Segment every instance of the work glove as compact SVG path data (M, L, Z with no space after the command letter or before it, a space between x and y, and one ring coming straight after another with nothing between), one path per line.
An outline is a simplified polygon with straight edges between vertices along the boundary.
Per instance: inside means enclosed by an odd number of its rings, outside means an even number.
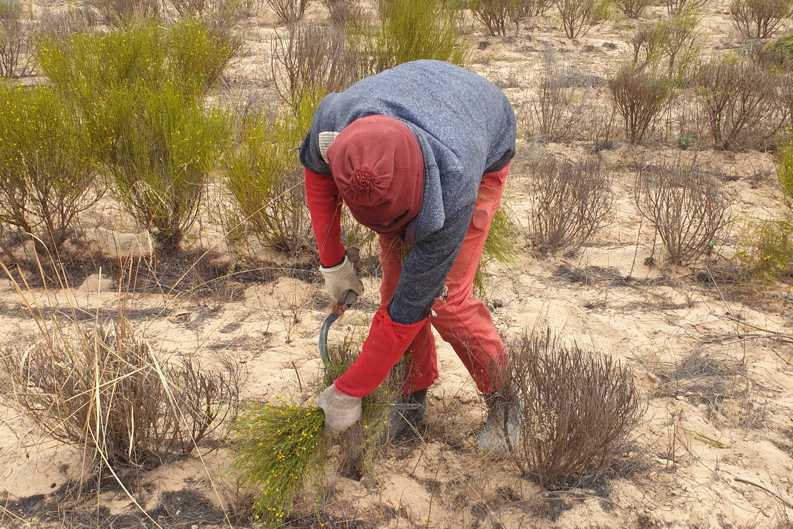
M340 305L346 303L345 294L350 290L360 297L363 292L363 284L358 278L353 264L345 254L344 260L338 265L328 268L321 266L319 269L324 278L325 284L325 288L335 303Z
M336 388L334 383L321 392L317 399L318 406L323 409L325 416L325 427L333 433L340 433L346 430L352 426L361 418L362 412L362 399L350 396L340 392Z

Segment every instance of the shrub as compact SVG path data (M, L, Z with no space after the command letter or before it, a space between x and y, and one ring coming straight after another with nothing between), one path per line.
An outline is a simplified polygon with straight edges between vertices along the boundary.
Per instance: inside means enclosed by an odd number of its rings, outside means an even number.
M102 121L107 127L107 145L102 154L102 159L119 200L142 227L150 231L160 251L168 253L178 249L184 235L194 222L198 214L208 173L214 166L225 144L227 132L225 120L218 112L205 112L200 103L192 101L170 87L154 90L145 87L135 86L130 88L114 90L107 101Z
M652 0L616 0L616 5L626 17L637 19L641 17L646 8L652 5Z
M277 35L272 44L271 69L276 89L283 100L295 110L306 95L341 91L360 78L363 67L362 61L349 49L345 32L332 27L314 26L293 26L287 41Z
M516 242L519 237L519 227L508 212L507 208L502 204L501 208L496 211L487 236L478 268L474 280L474 288L477 296L483 299L487 297L486 278L486 269L490 263L497 262L508 264L514 260L516 253Z
M322 0L322 1L329 13L331 22L334 26L341 27L361 25L365 14L363 8L358 4L356 0Z
M94 12L88 8L70 8L55 11L45 10L42 14L39 23L39 35L48 39L61 40L65 39L75 33L88 32L91 28L97 24L97 18Z
M529 225L529 237L536 251L543 254L565 248L574 250L585 244L594 233L605 225L609 216L613 199L608 174L603 171L599 162L590 160L575 164L567 162L561 163L549 158L539 163L530 180Z
M143 19L158 18L161 12L161 0L89 0L88 3L98 11L107 23L111 24L124 26L132 24Z
M208 20L214 21L223 25L234 20L251 11L257 0L169 0L171 5L178 15L183 18L190 18Z
M474 17L486 27L490 35L497 36L506 36L508 25L512 22L517 22L521 14L519 3L517 0L474 0L470 3L469 7Z
M239 371L229 363L223 371L206 373L196 361L181 356L178 361L166 361L146 342L137 337L130 323L119 313L115 321L103 324L92 319L51 320L32 308L31 315L38 325L41 338L31 347L8 349L0 355L0 365L7 380L0 391L0 396L29 415L35 424L54 439L77 447L91 449L99 466L120 464L149 467L190 452L196 444L223 427L225 420L236 415L239 389Z
M576 344L564 344L547 329L541 333L526 335L511 344L508 384L508 394L521 404L521 436L516 446L510 446L511 459L524 475L531 477L547 488L553 489L591 485L604 476L624 453L631 434L643 416L644 408L631 371L610 356L585 351Z
M694 14L706 6L709 0L666 0L667 13L669 17L684 14Z
M578 124L580 117L580 109L574 103L574 97L572 89L564 86L565 77L562 69L548 56L544 62L543 70L539 80L539 84L537 96L530 99L521 117L525 134L530 137L536 137L546 141L559 142L570 138L578 128Z
M793 276L793 220L789 219L760 221L750 224L746 227L739 242L736 256L747 278L755 278L764 281L773 281L785 275Z
M301 20L310 1L311 0L266 0L266 2L274 12L278 20L283 24L293 24Z
M731 0L729 10L735 26L744 38L750 38L763 39L771 37L783 23L784 19L788 18L793 10L793 2L789 0Z
M654 119L661 113L667 104L672 94L671 82L648 71L628 66L623 66L614 77L609 80L609 86L613 101L624 122L625 133L630 143L635 144L641 143Z
M640 214L652 224L663 243L672 264L681 265L687 264L712 251L719 236L729 222L728 204L716 180L701 170L696 160L686 163L678 159L675 163L655 166L644 165L637 168L634 192L635 202Z
M401 0L390 2L383 2L381 6L382 25L373 35L360 30L352 37L363 56L369 60L367 72L376 73L406 62L422 59L435 59L463 65L466 55L465 44L459 29L461 18L461 13L445 6L444 0Z
M531 17L544 16L553 4L553 0L517 0L517 15L516 20L523 20L524 18Z
M694 82L702 101L708 120L710 132L716 148L727 150L742 146L757 144L774 135L780 128L782 121L777 114L777 93L775 79L761 67L748 60L731 56L715 57L700 66L695 75Z
M593 17L597 4L596 0L553 0L562 20L562 24L566 35L569 39L574 39L584 35L587 32L593 21Z
M63 243L78 214L93 205L101 196L94 184L94 167L90 156L91 148L90 139L85 128L66 102L50 88L42 87L27 89L19 87L13 88L0 85L0 113L4 117L0 121L0 221L39 238L47 245L52 245L55 250Z
M59 89L77 101L83 110L88 111L96 106L111 89L142 83L152 88L168 85L189 96L201 96L218 79L223 69L238 48L239 43L213 31L200 21L187 19L165 29L153 23L138 24L132 27L103 34L77 34L65 40L45 38L38 48L37 58L43 72Z
M31 57L32 45L31 38L21 19L22 7L19 0L0 0L0 77L8 78L25 76L32 72L32 64Z
M247 233L246 239L253 238L263 246L287 254L296 255L308 250L313 251L310 220L303 193L302 174L295 150L300 144L309 128L314 106L307 98L303 103L301 111L297 114L290 112L274 118L265 112L256 112L242 118L236 151L226 162L227 179L226 184L232 200L231 224L239 227L238 234L230 233L232 242L242 233Z
M793 144L790 144L781 150L780 163L778 173L779 182L785 198L788 202L789 206L793 209Z
M632 40L633 52L633 69L643 70L647 69L654 70L660 64L665 62L666 75L681 82L686 78L689 69L699 52L695 30L698 23L696 16L688 14L674 16L660 22L644 25L638 29Z

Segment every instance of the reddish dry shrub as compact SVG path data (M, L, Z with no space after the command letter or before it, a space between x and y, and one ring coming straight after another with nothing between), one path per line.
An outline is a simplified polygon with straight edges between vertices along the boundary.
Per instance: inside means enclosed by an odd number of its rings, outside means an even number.
M718 237L729 222L727 199L720 190L718 181L701 170L695 158L690 164L679 159L673 164L665 164L654 166L645 165L637 167L634 191L635 202L641 215L654 226L663 243L672 264L682 265L693 261L712 250Z
M629 66L623 66L609 82L610 91L617 110L623 118L626 137L633 144L641 143L654 120L663 110L671 97L672 91L671 81L655 75L646 70Z
M564 84L566 72L555 63L549 55L544 62L544 67L540 77L537 95L531 98L526 106L519 116L524 134L528 137L554 142L561 142L570 139L579 129L578 125L581 119L581 110L580 105L575 105L573 90Z
M589 160L579 163L559 162L549 158L539 163L530 180L529 237L535 250L540 253L548 253L564 248L575 250L585 243L595 232L606 224L610 212L613 199L610 177L602 168L599 161Z
M524 336L511 344L506 394L520 403L521 436L516 445L510 447L511 459L524 475L531 477L547 488L563 488L590 484L605 476L624 452L632 431L638 424L644 412L644 407L630 370L608 355L587 352L575 344L565 344L548 329L541 332Z
M595 0L553 0L559 13L566 36L571 39L574 39L584 35L592 24L597 4Z

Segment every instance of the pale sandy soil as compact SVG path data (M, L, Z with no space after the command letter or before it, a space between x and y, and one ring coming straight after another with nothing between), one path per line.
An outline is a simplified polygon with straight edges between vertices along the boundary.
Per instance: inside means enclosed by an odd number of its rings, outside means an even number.
M581 345L611 354L631 367L649 405L628 458L631 471L615 477L598 489L550 493L523 479L509 461L487 460L476 451L474 437L485 413L468 374L450 347L438 339L441 378L432 391L424 439L390 448L374 471L357 481L330 475L324 524L310 519L294 522L294 527L563 528L783 528L784 500L793 508L793 345L760 337L758 329L793 334L793 291L789 284L751 290L702 280L702 268L645 267L653 236L646 223L637 238L640 222L631 196L632 162L674 157L678 151L664 145L662 126L647 147L629 148L617 137L616 148L598 153L614 177L614 221L576 256L536 259L522 248L515 263L490 267L489 296L498 327L509 337L546 324ZM194 355L211 366L227 355L243 363L249 374L242 394L249 398L308 397L321 369L316 347L317 331L327 309L320 283L285 277L269 282L233 282L224 293L199 297L163 293L129 294L126 299L129 317L141 334L168 355ZM134 502L153 512L162 527L227 526L222 513L234 481L227 451L205 448L186 459L126 479L129 495L107 478L87 503L105 506L101 520L88 513L61 513L45 522L43 511L60 503L52 493L82 475L81 450L50 441L19 412L0 406L0 498L22 516L0 512L0 526L101 526L130 527L155 526L139 514ZM518 106L529 97L547 49L595 88L583 88L582 96L606 105L605 79L630 51L626 40L638 22L616 17L574 43L562 38L559 21L551 17L534 21L515 38L491 38L473 25L468 36L473 48L470 67L500 85ZM781 195L775 186L773 154L706 152L698 154L705 168L732 176L723 183L733 198L731 210L737 221L770 217L781 210ZM227 97L274 98L269 71L269 40L273 33L273 17L265 12L242 23L246 49L226 72ZM696 389L672 391L665 374L681 359L695 350L725 365L741 364L737 373L722 380L725 390L718 407L708 406ZM516 219L526 225L528 161L546 153L574 160L590 155L588 142L537 145L521 142L506 200ZM103 293L86 287L29 293L39 307L67 308L76 304L93 313L112 314L119 301L111 283ZM0 338L3 344L26 343L35 327L9 282L0 279ZM111 235L96 228L130 233L135 229L107 199L82 220L88 237L107 249ZM706 53L737 46L723 2L708 5L701 29ZM377 303L377 279L369 277L363 302L334 329L335 340L351 329L365 329ZM213 246L219 231L207 216L190 243ZM720 251L729 256L739 231L735 226ZM663 7L652 7L645 18L658 19L666 15ZM323 8L314 5L307 18L323 20Z

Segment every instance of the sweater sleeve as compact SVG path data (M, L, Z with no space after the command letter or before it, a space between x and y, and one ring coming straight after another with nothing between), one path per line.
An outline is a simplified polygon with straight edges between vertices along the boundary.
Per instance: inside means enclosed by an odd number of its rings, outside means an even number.
M314 233L319 254L320 264L326 267L330 267L340 263L344 259L345 249L341 241L341 202L337 188L332 178L315 172L306 167L304 173L305 191L306 199L310 214L312 227Z
M474 208L473 204L464 208L453 217L449 218L440 230L418 241L406 258L395 293L389 307L389 315L393 321L403 325L415 323L427 317L434 299L441 293L446 278L460 250L471 220Z

